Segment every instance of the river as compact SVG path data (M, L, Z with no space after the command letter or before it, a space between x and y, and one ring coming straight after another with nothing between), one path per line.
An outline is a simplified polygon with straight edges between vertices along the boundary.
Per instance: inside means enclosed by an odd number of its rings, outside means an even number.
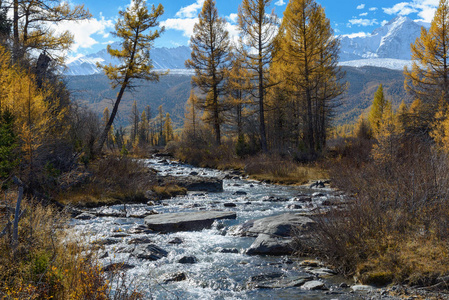
M243 253L254 241L255 237L239 237L231 234L231 228L246 221L289 212L307 213L319 206L333 191L329 189L322 189L323 196L312 197L313 201L306 206L292 208L291 204L298 203L295 199L298 195L311 195L318 191L306 188L279 186L234 177L233 179L223 179L224 191L220 193L190 192L185 196L179 196L150 206L144 204L126 205L126 215L142 214L153 210L158 213L185 212L204 210L218 210L235 211L238 217L233 220L224 220L214 223L211 229L189 232L178 232L165 234L142 232L143 219L130 217L98 217L88 220L72 220L71 225L74 232L81 233L87 242L106 241L100 253L100 262L105 266L119 261L135 266L126 271L129 284L146 295L147 299L365 299L365 294L351 291L345 284L355 284L339 276L328 274L317 275L316 268L300 266L301 261L307 258L294 258L275 256L250 256ZM269 289L255 288L248 282L260 275L280 276L284 278L294 278L300 276L311 276L325 283L325 290L306 290L300 287ZM161 175L185 176L196 171L200 176L217 177L224 177L227 173L210 169L198 168L175 162L169 162L158 159L150 159L145 161L150 167L159 171ZM154 261L137 258L130 254L137 245L129 243L136 238L146 238L167 252L167 256ZM186 280L164 283L170 274L185 274ZM124 212L123 204L97 210L112 212ZM178 261L184 257L194 257L195 263L182 264ZM287 199L287 201L267 201L270 196ZM224 207L224 203L234 203L236 207Z

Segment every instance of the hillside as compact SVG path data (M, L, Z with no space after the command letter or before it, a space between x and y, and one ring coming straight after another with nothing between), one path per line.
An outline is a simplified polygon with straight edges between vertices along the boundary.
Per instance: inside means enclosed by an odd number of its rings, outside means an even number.
M371 105L375 92L380 84L382 84L386 98L392 102L394 108L398 107L403 99L407 104L411 102L404 89L404 79L402 71L383 68L371 67L362 67L360 68L348 67L341 68L346 72L346 76L345 80L350 84L349 88L343 99L343 104L338 108L335 119L335 124L339 124L350 123L356 121L359 115L366 110Z
M391 100L394 106L398 106L403 99L409 102L403 87L403 78L402 71L373 67L363 67L359 68L349 67L342 67L346 74L346 79L350 85L341 105L336 113L335 124L341 124L357 120L358 116L371 105L374 93L379 84L383 84L386 97ZM190 75L172 75L162 76L159 83L147 83L143 82L132 92L125 93L119 111L118 123L127 126L133 100L137 100L138 110L141 111L149 104L155 117L158 106L163 105L164 112L169 112L176 126L181 126L184 113L184 106L189 96L190 90ZM106 106L112 107L117 91L111 90L109 82L105 75L98 75L74 76L67 76L66 80L75 100L85 104L100 115Z
M171 75L161 76L159 82L137 82L134 90L125 92L120 105L119 112L115 123L125 126L129 123L128 119L133 101L137 100L137 107L140 112L149 104L152 112L152 117L156 116L159 105L163 105L164 112L169 112L175 125L178 126L182 124L182 117L184 113L184 106L189 96L191 85L189 75ZM115 101L118 89L112 91L109 81L105 75L99 74L94 75L76 76L67 76L66 80L68 87L72 93L72 97L77 101L87 106L100 115L107 106L112 110L113 102Z

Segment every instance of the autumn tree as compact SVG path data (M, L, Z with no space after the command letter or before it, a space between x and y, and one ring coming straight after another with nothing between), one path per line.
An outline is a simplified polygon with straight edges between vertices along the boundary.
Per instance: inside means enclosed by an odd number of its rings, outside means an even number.
M238 16L238 25L241 37L240 42L242 46L240 51L245 58L245 67L251 75L254 83L253 95L257 100L259 116L259 128L261 147L264 152L268 151L267 144L265 121L265 97L269 84L268 76L269 72L268 68L272 61L272 52L274 48L274 40L277 32L278 22L277 18L273 10L271 13L267 13L272 0L243 0L239 7Z
M448 0L440 0L438 7L429 29L421 27L421 34L411 46L412 60L412 66L410 70L406 67L404 71L405 80L404 84L407 91L416 99L420 99L423 107L423 113L422 117L427 119L427 123L431 122L438 108L439 102L442 101L449 105L449 7Z
M368 119L375 134L378 133L384 113L388 112L391 108L391 103L387 100L385 98L382 84L380 84L374 95L374 99L368 116Z
M107 108L106 106L103 112L103 115L101 119L102 125L105 127L109 121L110 114L108 106ZM114 129L112 126L108 134L106 142L107 147L109 148L113 147L114 139L113 135Z
M322 150L326 143L327 130L330 126L330 121L335 107L338 103L338 99L345 90L345 84L341 82L344 74L337 65L338 61L339 40L335 38L333 31L322 7L313 0L291 0L287 6L282 22L277 42L279 43L281 51L275 52L275 58L284 72L288 85L292 87L292 93L297 104L296 108L301 119L301 135L306 151L313 154Z
M163 134L165 143L169 143L168 142L173 140L174 138L174 134L173 130L172 121L169 113L166 113L164 120Z
M163 13L163 8L160 4L156 7L153 5L150 13L144 0L136 0L132 2L131 6L124 11L119 11L120 19L116 22L114 35L120 39L122 43L121 49L114 49L109 45L106 49L111 56L120 60L121 64L114 66L110 64L103 66L99 65L111 81L112 88L120 87L109 121L99 139L98 144L97 153L101 152L108 133L116 116L120 102L126 90L132 88L132 81L136 79L141 79L151 81L158 81L161 74L152 71L153 67L150 57L150 51L153 41L160 36L164 29L149 30L159 25L158 19Z
M198 98L195 94L194 90L192 89L191 89L189 98L188 99L186 103L183 129L185 133L189 133L189 137L190 139L190 133L194 139L197 137L199 126L199 121L198 102Z
M135 143L138 136L139 126L139 121L140 123L138 110L137 108L137 104L135 100L134 99L133 104L131 110L130 118L129 119L131 124L130 135L130 139L132 144L134 144Z
M186 61L186 66L194 70L195 74L192 78L192 83L204 93L200 104L205 112L205 122L212 126L217 144L221 144L221 128L223 121L222 112L228 109L223 101L220 97L224 90L223 85L228 65L228 57L230 49L229 39L229 35L226 29L226 20L218 15L214 0L206 0L200 13L198 23L195 24L193 34L190 40L190 44L192 49L191 58Z
M84 5L73 5L68 2L60 0L13 0L13 53L16 60L21 58L32 50L45 51L62 64L63 58L60 53L69 49L73 41L73 35L68 31L58 32L54 25L62 22L83 20L92 16L84 7Z

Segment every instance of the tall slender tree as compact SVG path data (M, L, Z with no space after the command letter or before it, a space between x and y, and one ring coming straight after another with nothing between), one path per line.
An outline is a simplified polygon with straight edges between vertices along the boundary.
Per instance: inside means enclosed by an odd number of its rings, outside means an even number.
M194 27L194 33L190 40L192 51L190 59L186 61L186 67L194 69L195 74L192 78L192 82L196 86L204 93L205 97L202 97L201 105L205 112L205 122L213 126L215 138L217 144L221 144L221 126L223 122L222 112L228 109L224 102L220 97L224 90L224 83L226 72L228 65L228 57L230 49L229 34L226 28L226 20L218 15L214 0L206 0L199 15L199 20Z
M108 133L117 114L119 105L124 93L127 89L132 88L131 82L136 79L142 79L150 81L158 81L161 74L152 71L153 67L150 57L150 51L153 41L160 36L164 29L149 30L159 25L158 19L164 12L162 5L160 4L156 7L153 5L150 13L144 0L134 0L131 6L124 11L119 12L120 18L116 23L114 35L121 39L122 43L121 49L114 49L108 46L107 50L110 55L120 60L121 64L114 66L110 64L106 66L97 65L103 69L110 80L113 88L120 87L109 121L99 139L98 144L97 152L100 153L102 149Z
M238 23L241 36L240 44L243 46L240 51L246 59L246 66L253 78L254 86L253 96L257 99L259 111L259 127L261 146L262 150L266 152L268 150L267 143L265 121L265 97L269 84L268 76L269 72L269 66L272 61L272 52L274 48L274 42L277 31L278 21L273 10L270 15L267 12L272 0L243 0L238 12Z
M139 118L139 113L137 107L137 102L134 100L132 105L130 118L129 118L131 125L130 137L131 143L135 144L136 140L138 136L139 126L140 119Z
M296 108L302 120L302 138L305 148L309 153L314 154L324 148L326 140L327 131L334 107L337 103L337 99L345 91L345 84L341 82L344 74L337 65L338 60L339 40L335 38L329 21L326 17L323 8L313 0L291 0L287 6L281 26L278 41L281 46L282 51L276 52L276 60L280 60L280 65L284 70L286 79L291 87L296 103Z
M373 130L376 135L379 131L380 127L383 117L383 115L391 110L391 103L387 100L385 98L382 84L380 84L377 90L374 95L374 98L372 106L368 116L368 119Z
M434 115L438 108L440 100L449 105L449 4L447 0L440 0L438 8L432 21L430 29L421 28L421 34L411 46L412 58L412 66L410 70L406 67L404 71L405 80L404 84L407 91L416 99L420 99L422 103L426 108L428 122L432 121Z

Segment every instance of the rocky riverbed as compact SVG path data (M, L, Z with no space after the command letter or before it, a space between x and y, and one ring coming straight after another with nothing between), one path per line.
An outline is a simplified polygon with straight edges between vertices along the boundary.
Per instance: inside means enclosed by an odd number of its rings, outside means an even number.
M314 184L314 188L276 186L241 178L237 172L220 172L215 170L198 168L165 160L152 159L146 161L148 166L158 171L161 181L176 181L176 177L190 190L187 195L161 201L151 201L147 204L123 205L96 208L85 211L72 220L73 231L84 236L84 242L97 245L100 259L106 270L121 269L128 275L129 284L153 299L368 299L394 299L387 290L379 290L372 287L357 285L353 282L340 276L317 260L309 258L295 258L289 255L295 250L293 235L307 241L316 224L310 216L324 212L331 207L338 207L350 200L342 194L332 190L324 183Z

